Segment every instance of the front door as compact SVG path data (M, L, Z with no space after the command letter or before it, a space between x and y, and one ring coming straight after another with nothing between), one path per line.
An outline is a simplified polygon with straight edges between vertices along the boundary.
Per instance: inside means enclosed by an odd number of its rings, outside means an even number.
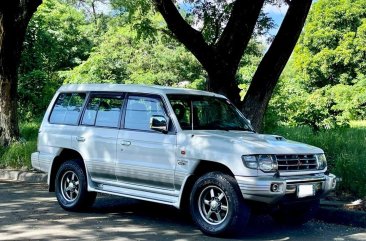
M175 150L176 144L176 137L175 132L171 131L164 133L150 129L150 119L152 115L158 115L167 117L166 109L160 96L155 96L137 95L128 95L124 123L124 128L120 130L118 137L117 149L116 175L118 182L138 185L148 187L156 187L164 189L174 189Z

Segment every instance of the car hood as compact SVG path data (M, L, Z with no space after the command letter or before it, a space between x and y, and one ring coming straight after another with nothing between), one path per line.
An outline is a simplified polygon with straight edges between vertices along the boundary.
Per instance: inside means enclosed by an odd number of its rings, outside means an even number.
M207 130L196 130L192 131L184 131L185 140L194 148L207 148L212 150L213 148L217 151L227 151L227 147L243 154L308 154L323 153L322 149L306 144L285 139L284 137L276 135L258 134L253 132L239 131L208 130Z

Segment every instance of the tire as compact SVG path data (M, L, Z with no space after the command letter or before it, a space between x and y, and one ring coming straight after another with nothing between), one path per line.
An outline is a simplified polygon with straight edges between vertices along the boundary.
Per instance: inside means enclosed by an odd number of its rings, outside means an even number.
M193 220L203 233L214 236L230 236L238 234L244 230L250 216L250 209L244 202L239 189L234 178L220 172L211 172L204 175L197 180L193 186L190 198L190 211Z
M288 225L295 226L299 226L309 221L314 218L318 210L319 210L320 202L319 200L315 200L305 204L301 204L289 206L282 206L277 210L271 214L272 218L278 223Z
M87 192L87 181L85 173L78 160L71 160L63 163L58 170L56 175L55 186L55 192L58 202L62 208L68 211L80 211L85 209L91 206L94 202L96 198L96 192Z

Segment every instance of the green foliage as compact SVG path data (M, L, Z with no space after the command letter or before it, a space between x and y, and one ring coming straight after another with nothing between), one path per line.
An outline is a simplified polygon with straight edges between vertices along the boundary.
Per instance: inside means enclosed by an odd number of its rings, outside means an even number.
M296 48L292 59L286 68L275 95L271 101L267 116L267 125L274 122L292 125L309 125L315 130L344 126L351 120L365 119L366 93L365 61L366 25L366 0L338 0L334 1L320 0L313 4L303 33Z
M30 158L31 154L37 149L37 140L39 125L40 121L33 121L35 122L21 123L20 125L21 139L17 142L13 143L7 147L0 147L0 168L20 168L31 169L31 162Z
M40 70L34 70L20 76L18 86L18 92L20 104L18 111L21 117L28 120L38 116L44 112L46 107L49 103L51 97L53 93L50 92L54 90L47 75L44 71ZM42 94L43 98L39 98Z
M264 46L255 40L252 39L249 43L240 62L238 72L236 77L238 80L241 91L240 93L241 99L243 99L251 82L253 76L263 56L264 50Z
M147 40L151 40L149 41L155 40L156 36L161 29L165 29L165 24L160 24L156 21L152 21L151 16L155 14L154 6L151 1L141 0L110 0L113 9L122 16L125 15L127 16L127 22L129 23L129 27L133 29L137 33L137 38Z
M57 0L45 0L33 17L29 25L24 45L24 49L22 59L21 72L42 68L46 72L50 72L58 69L62 69L79 64L81 59L86 59L91 48L92 44L86 35L86 29L88 25L83 14L72 7L61 3Z
M185 2L188 2L192 6L191 10L188 12L187 17L191 17L193 20L193 24L200 29L207 43L211 44L215 44L218 39L223 31L224 27L229 19L232 8L234 2L229 2L225 0L210 1L206 0L189 0Z
M90 26L81 12L70 6L57 0L44 0L42 4L32 19L27 30L19 73L19 108L22 118L35 118L42 115L56 89L63 83L57 75L57 71L68 69L77 65L88 57L92 44L91 40L87 36L90 31Z
M366 13L364 10L366 7L366 1L362 0L341 0L331 1L321 0L315 3L311 12L303 34L295 51L294 58L294 67L299 75L299 79L311 90L317 87L323 87L329 85L333 86L341 84L351 86L365 79L364 70L366 67L364 59L365 58L366 26Z
M120 21L116 21L110 24L110 28L102 38L101 44L94 48L89 58L71 71L64 72L65 82L70 83L130 83L145 84L176 85L185 81L189 83L199 83L204 81L204 73L202 68L192 55L181 45L161 32L157 34L153 43L137 37L138 32L121 18ZM163 19L154 15L150 16L151 20L163 24Z
M358 198L362 198L366 196L366 175L361 174L359 170L366 170L366 164L365 160L366 152L366 126L365 122L358 122L351 128L342 128L335 130L328 130L319 132L315 135L309 127L277 127L267 131L281 135L288 139L303 142L320 147L324 150L327 157L328 165L328 170L333 173L338 177L342 178L342 182L338 183L338 191L344 193L349 193Z
M217 41L222 33L230 17L232 8L234 1L218 0L214 1L208 0L185 0L183 1L174 1L178 10L186 21L197 30L201 32L206 42L210 45L214 45ZM163 29L166 30L166 27L158 24L150 19L147 15L156 13L154 6L153 1L139 0L111 0L112 6L119 14L128 14L128 20L131 25L137 32L138 36L144 39L154 39L159 31ZM275 26L273 19L269 17L266 13L261 12L254 32L254 36L267 34L269 30ZM267 0L267 4L280 5L278 0Z
M318 131L322 129L330 129L338 127L343 127L347 126L350 119L349 115L346 115L344 108L337 103L338 98L345 98L346 94L340 86L333 87L329 86L319 89L317 89L310 93L299 87L295 81L288 81L286 83L281 82L277 90L270 103L266 116L265 125L271 127L279 125L302 126L310 126L314 131ZM350 106L353 104L348 102Z

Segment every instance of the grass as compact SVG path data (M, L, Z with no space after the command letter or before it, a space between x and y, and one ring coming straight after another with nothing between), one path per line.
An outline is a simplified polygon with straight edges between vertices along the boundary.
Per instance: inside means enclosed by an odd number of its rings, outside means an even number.
M4 148L5 147L0 147L0 168L26 169L27 170L31 168L31 161L30 157L32 152L36 151L37 147L37 139L38 131L40 124L39 122L32 122L28 123L24 123L20 124L20 130L21 136L20 140L12 144L8 147Z
M361 198L366 196L366 121L356 121L351 123L351 127L331 130L327 130L316 133L313 133L309 127L278 127L270 131L272 133L281 135L288 139L303 142L322 148L326 154L328 162L328 170L342 179L342 180L339 184L338 192Z

